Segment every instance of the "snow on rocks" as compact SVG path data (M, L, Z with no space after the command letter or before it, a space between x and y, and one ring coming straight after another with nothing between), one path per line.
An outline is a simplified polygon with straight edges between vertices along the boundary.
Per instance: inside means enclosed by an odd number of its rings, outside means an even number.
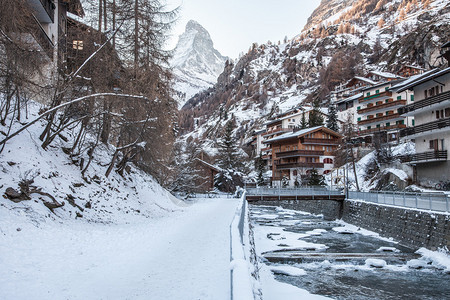
M383 268L387 266L387 264L385 260L379 259L366 259L365 261L365 265L370 267L379 268Z
M394 247L381 247L376 250L378 252L386 252L399 253L400 251L400 250Z
M280 265L282 266L270 267L270 269L274 274L278 274L292 276L303 276L307 274L308 273L304 270L303 269L287 265Z

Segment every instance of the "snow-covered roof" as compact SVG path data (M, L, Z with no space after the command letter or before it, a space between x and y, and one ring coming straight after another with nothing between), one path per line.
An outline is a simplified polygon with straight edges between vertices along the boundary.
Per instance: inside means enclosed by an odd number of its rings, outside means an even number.
M358 93L350 97L342 99L336 102L337 104L339 103L343 103L349 101L353 101L358 99L363 96L363 93Z
M402 92L406 90L411 89L416 86L423 83L446 74L450 72L450 67L447 68L442 70L438 69L434 69L419 75L414 76L405 82L403 82L403 85L397 89L397 92Z
M379 71L371 71L367 74L371 74L379 76L385 78L404 78L400 76L392 73Z
M202 160L198 158L193 159L196 160L200 162L202 164L218 172L221 172L222 169L221 168L208 163L203 160Z
M262 142L266 144L271 143L277 141L289 139L296 138L318 130L321 129L328 130L326 131L335 132L331 130L322 125L323 126L318 126L310 128L302 129L297 131L286 133L282 135L273 138ZM341 136L337 133L334 133L339 136Z
M367 78L358 76L355 76L354 78L348 81L349 82L354 79L358 79L358 80L366 82L373 85L377 84L377 82Z

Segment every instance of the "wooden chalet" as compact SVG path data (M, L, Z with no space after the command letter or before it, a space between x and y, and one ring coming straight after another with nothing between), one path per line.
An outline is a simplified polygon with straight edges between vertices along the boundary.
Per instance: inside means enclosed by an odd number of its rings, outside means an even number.
M337 148L341 139L341 135L323 126L318 126L312 128L296 130L264 141L272 150L272 184L276 185L280 185L282 181L287 181L290 186L294 186L296 181L299 182L309 173L311 169L316 169L319 174L326 174L330 172L334 165L334 152Z
M219 168L199 158L195 158L194 161L196 174L192 174L195 176L194 183L195 187L193 192L208 192L214 190L214 180L216 175L220 172Z

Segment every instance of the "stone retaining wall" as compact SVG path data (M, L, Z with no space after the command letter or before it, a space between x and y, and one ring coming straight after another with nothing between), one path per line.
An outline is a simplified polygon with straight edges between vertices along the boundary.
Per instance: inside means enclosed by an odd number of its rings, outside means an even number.
M450 215L442 213L432 212L380 205L361 201L349 200L344 200L342 219L346 222L378 233L384 237L390 237L407 247L416 248L424 247L433 250L444 247L450 248Z
M258 205L279 206L288 209L303 211L315 214L323 214L326 220L342 219L346 222L380 234L382 237L392 238L397 241L402 245L415 249L423 247L433 250L440 248L446 247L450 249L450 215L444 213L432 212L388 206L355 200L334 201L336 200L286 200L276 201L264 200L249 203Z
M251 204L273 206L279 206L285 209L289 209L308 212L314 214L322 214L326 220L334 220L342 216L343 200L260 200L253 202L248 202Z

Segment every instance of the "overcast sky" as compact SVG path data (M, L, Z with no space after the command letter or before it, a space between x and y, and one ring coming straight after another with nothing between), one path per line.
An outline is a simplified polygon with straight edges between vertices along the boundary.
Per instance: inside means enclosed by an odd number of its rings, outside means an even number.
M179 35L183 33L187 22L192 19L201 24L210 34L216 48L223 55L233 58L237 58L240 52L246 52L254 41L260 44L265 43L269 40L273 42L282 41L285 36L289 38L299 34L313 10L320 4L320 0L165 0L170 7L181 6L181 10L178 22L173 31L173 36L168 48L175 48Z

